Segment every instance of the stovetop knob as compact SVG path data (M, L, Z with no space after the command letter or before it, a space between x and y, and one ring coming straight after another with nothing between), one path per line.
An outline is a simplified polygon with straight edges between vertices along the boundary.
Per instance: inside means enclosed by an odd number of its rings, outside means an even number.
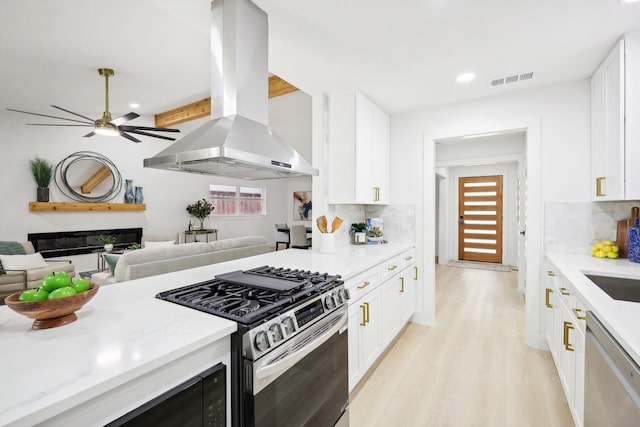
M292 317L285 317L282 322L283 325L285 329L285 331L287 335L291 335L295 330L295 324Z
M284 338L282 330L281 325L276 323L272 325L269 329L272 333L272 337L274 342L278 342L282 340Z
M351 299L350 294L348 289L344 288L340 290L340 292L342 296L345 301L349 299Z
M261 331L256 334L254 341L255 346L258 350L263 351L267 350L269 347L269 343L268 336L267 332L263 331Z
M324 300L325 306L328 310L333 310L336 306L336 304L333 297L331 295L327 295Z
M339 292L335 291L337 292L332 292L331 296L332 296L337 305L341 305L343 304L343 300L342 296Z

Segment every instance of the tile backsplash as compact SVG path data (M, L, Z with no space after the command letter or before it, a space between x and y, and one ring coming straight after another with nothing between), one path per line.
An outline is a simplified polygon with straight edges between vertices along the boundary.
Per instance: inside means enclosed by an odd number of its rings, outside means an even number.
M618 202L595 202L573 203L545 203L544 222L545 226L544 239L545 250L552 252L577 253L589 253L592 240L601 239L616 240L617 221L631 217L631 207L640 206L640 202L634 201L622 201Z

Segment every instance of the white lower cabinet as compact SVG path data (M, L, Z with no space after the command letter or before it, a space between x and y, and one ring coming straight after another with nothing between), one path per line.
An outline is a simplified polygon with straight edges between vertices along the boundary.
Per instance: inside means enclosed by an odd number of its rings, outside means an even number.
M414 313L415 290L419 282L417 268L414 263L414 252L410 250L383 263L369 271L360 274L345 284L351 295L349 306L349 391L354 388L404 326Z
M582 427L584 420L584 397L585 353L585 314L584 305L575 294L572 289L572 285L555 270L552 265L547 263L545 295L544 319L545 323L545 337L554 361L574 422L577 427Z

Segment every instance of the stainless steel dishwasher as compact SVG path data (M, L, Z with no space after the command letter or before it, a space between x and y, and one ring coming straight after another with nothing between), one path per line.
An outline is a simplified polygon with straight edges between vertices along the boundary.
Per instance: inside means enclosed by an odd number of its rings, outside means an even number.
M585 388L584 421L585 427L624 426L640 426L640 368L602 324L592 312L587 312L586 329L585 372Z

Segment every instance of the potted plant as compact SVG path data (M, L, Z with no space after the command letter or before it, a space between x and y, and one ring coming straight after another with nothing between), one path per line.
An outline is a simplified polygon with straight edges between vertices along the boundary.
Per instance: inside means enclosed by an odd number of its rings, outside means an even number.
M114 236L109 236L99 235L98 239L104 244L104 248L106 252L111 252L113 249L113 243L118 239Z
M210 202L203 198L192 204L189 204L186 208L187 212L192 216L196 217L200 222L200 229L204 231L204 219L210 215L215 208Z
M366 243L366 224L364 223L352 223L351 225L351 229L350 231L354 234L354 238L353 240L354 244L362 244Z
M44 159L37 157L30 161L31 170L35 181L37 185L37 202L49 202L49 187L53 174L53 165Z

